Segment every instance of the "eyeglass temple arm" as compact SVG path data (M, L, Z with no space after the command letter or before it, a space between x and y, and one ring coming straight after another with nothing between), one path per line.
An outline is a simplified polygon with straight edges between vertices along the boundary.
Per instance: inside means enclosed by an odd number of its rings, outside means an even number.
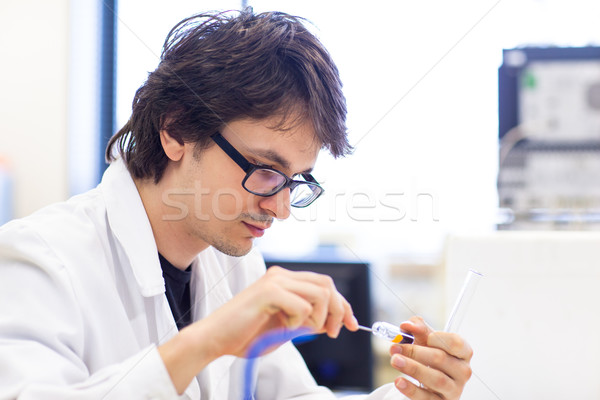
M308 173L304 174L302 174L302 175L306 181L312 183L316 184L320 186L320 185L312 175Z
M220 148L234 160L244 171L244 172L248 172L252 167L250 163L218 132L217 132L210 136Z

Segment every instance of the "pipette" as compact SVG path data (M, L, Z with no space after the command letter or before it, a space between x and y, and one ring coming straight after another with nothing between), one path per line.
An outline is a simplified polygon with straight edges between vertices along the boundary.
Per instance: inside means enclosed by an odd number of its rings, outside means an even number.
M370 332L374 335L381 338L385 339L394 343L405 344L412 344L414 341L414 337L407 333L402 331L396 326L392 324L386 322L378 321L373 324L371 328L359 325L358 328L365 331Z
M443 331L450 332L456 332L460 325L479 281L483 275L480 273L471 269L468 274L445 327ZM402 331L396 326L386 322L378 321L373 324L371 328L359 325L359 329L369 332L378 337L385 339L394 343L411 344L414 342L414 336Z

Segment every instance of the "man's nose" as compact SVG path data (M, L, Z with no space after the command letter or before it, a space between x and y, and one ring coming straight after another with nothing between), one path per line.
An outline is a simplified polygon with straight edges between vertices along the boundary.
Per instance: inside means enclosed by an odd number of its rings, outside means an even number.
M290 200L290 188L286 188L281 191L271 196L262 198L259 202L260 209L266 210L269 214L278 219L283 220L288 218L290 214L290 209L291 205Z

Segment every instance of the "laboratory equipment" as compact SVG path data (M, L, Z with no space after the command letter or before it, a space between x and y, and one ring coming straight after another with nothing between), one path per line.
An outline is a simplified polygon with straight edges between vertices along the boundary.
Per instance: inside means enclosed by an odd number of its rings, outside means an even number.
M470 269L466 277L460 292L455 302L444 329L445 332L449 332L456 333L460 326L477 287L478 284L483 275L475 270Z
M253 394L255 390L254 386L255 382L255 366L257 358L270 348L274 346L278 346L290 340L299 338L303 341L310 341L315 337L312 333L311 329L304 327L293 330L281 329L268 332L257 339L250 347L247 353L247 361L244 370L243 379L244 383L243 396L242 400L252 400L255 398Z
M411 335L401 330L396 326L392 324L386 322L378 321L373 324L371 328L359 325L359 329L365 331L370 332L374 335L381 338L385 339L394 343L403 344L412 344L414 341L414 337Z
M498 179L497 183L500 212L498 216L498 228L505 230L557 229L590 230L600 228L600 188L596 183L600 178L600 47L527 47L503 50L503 63L498 72L499 94L499 133L500 145Z
M464 283L453 307L444 329L445 332L457 332L464 317L474 294L478 283L483 275L475 270L470 269L465 279ZM374 335L395 343L406 344L411 344L415 341L413 336L403 331L398 327L390 323L379 321L373 324L371 328L359 325L359 329L365 331L370 332Z

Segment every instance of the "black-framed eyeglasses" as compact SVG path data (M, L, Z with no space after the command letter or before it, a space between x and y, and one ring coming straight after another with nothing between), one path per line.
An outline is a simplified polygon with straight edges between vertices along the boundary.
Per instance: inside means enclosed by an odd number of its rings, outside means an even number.
M312 176L313 175L307 173L301 174L304 180L295 180L290 178L282 172L272 168L251 163L240 153L222 136L219 131L211 136L214 141L246 174L242 181L242 185L245 190L253 194L264 197L272 196L286 188L290 188L290 200L291 206L300 208L306 207L315 201L324 191L324 190Z

